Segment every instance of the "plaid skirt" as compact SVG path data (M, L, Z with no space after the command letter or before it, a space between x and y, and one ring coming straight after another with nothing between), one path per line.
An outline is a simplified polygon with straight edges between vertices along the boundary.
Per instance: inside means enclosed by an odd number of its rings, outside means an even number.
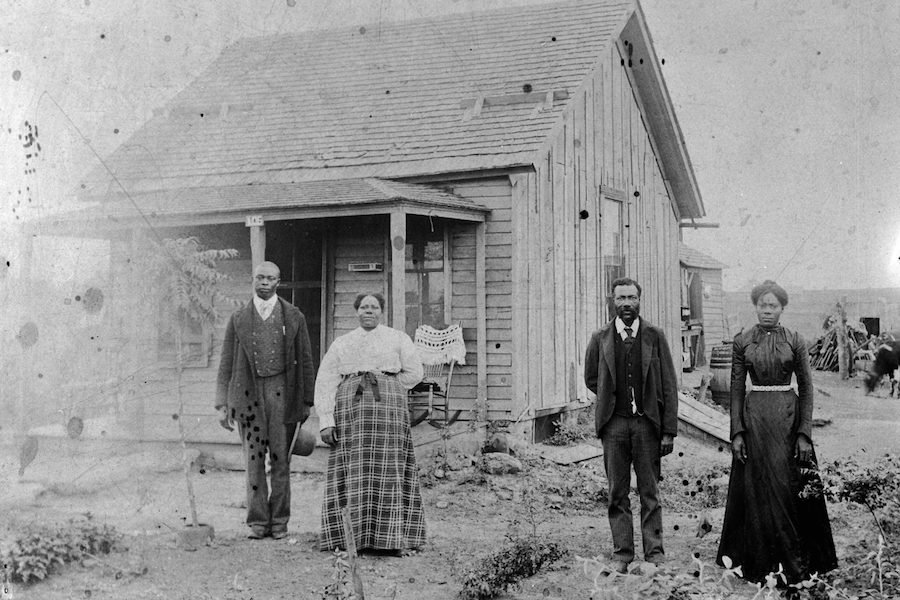
M366 549L395 550L418 547L425 542L425 524L415 458L410 429L406 390L399 383L393 374L365 373L346 376L338 388L334 415L336 424L337 446L332 448L329 456L322 512L322 520L318 543L321 550L346 549L341 510L346 507L349 513L351 528L357 550Z

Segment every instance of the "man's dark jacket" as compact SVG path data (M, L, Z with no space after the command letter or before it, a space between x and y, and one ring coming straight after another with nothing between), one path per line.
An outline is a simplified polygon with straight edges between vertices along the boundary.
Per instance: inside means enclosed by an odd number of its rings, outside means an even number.
M657 434L677 435L677 377L668 344L662 330L641 318L639 332L641 343L641 361L643 372L643 403L644 413L654 424ZM587 388L596 394L595 415L595 429L598 437L614 413L616 385L615 338L618 334L615 327L615 320L611 322L593 334L586 351L584 378Z
M237 420L243 415L251 414L253 405L257 400L252 354L253 334L253 313L256 309L252 300L232 315L226 328L218 374L215 407L227 406L229 416ZM285 391L284 424L302 423L308 418L314 395L315 373L306 321L302 313L293 305L279 298L284 321Z

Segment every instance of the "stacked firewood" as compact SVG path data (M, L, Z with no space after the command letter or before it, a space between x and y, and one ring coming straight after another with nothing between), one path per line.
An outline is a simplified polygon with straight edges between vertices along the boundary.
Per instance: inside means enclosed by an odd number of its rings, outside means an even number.
M839 371L839 351L838 346L839 334L838 327L845 327L847 341L849 345L847 349L849 356L853 356L857 350L863 347L870 341L865 329L856 328L849 324L845 325L832 323L825 333L812 344L809 351L810 355L811 366L817 370L832 371Z

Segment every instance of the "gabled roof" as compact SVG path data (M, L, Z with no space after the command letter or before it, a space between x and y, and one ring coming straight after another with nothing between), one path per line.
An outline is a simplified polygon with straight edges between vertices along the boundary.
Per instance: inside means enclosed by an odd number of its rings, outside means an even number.
M727 265L703 253L688 246L684 242L679 242L679 262L683 265L687 267L716 270L727 268Z
M648 36L637 0L573 0L484 12L440 16L429 19L243 39L226 48L218 59L161 110L105 162L129 192L255 183L282 183L341 178L399 178L446 173L531 166L576 91L626 29L637 22L640 36ZM115 187L106 171L97 168L83 184L79 197L104 200ZM637 79L639 86L663 86L661 96L665 110L654 104L649 108L659 114L648 119L648 125L675 118L660 75L655 71L649 78ZM693 180L689 162L676 160L662 168L667 181ZM702 215L695 184L693 190L679 190L682 215ZM684 145L675 122L658 134L673 149Z
M234 213L239 213L237 220L241 220L246 213L277 214L281 211L303 208L305 218L339 216L342 209L351 209L355 215L364 212L385 213L393 206L402 205L407 213L423 214L482 222L489 210L486 206L432 186L366 178L303 182L288 184L263 184L189 188L115 196L114 201L71 212L57 214L40 222L42 230L79 222L114 224L128 222L157 225L174 224L181 218L191 215L216 213L222 221L235 221Z

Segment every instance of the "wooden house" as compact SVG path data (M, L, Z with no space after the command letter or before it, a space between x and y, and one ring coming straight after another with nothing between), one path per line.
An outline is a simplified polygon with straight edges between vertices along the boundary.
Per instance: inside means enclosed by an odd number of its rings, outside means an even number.
M96 204L58 222L64 230L80 220L113 244L110 319L129 329L134 343L121 359L144 374L135 382L141 435L171 427L169 397L146 390L160 388L165 368L150 376L148 365L166 349L152 310L135 319L125 281L138 229L151 227L153 236L197 235L209 248L237 247L241 257L227 263L236 295L249 299L252 265L266 258L282 269L282 292L307 315L319 356L335 337L357 326L352 304L357 291L382 290L388 299L386 323L411 333L417 324L461 323L468 352L466 362L454 374L452 397L466 419L485 403L489 419L510 421L515 432L531 440L546 419L589 400L582 376L585 348L592 332L609 320L609 281L627 273L643 284L642 315L665 328L674 356L680 356L679 223L704 216L702 201L641 7L633 0L581 0L422 20L245 39L236 42L124 144L81 185L80 197ZM197 334L190 352L198 360L187 377L194 439L225 440L211 410L221 331Z
M694 249L681 242L679 246L679 260L681 268L681 333L684 368L700 367L709 364L713 346L729 339L725 313L722 271L726 265L709 256Z

